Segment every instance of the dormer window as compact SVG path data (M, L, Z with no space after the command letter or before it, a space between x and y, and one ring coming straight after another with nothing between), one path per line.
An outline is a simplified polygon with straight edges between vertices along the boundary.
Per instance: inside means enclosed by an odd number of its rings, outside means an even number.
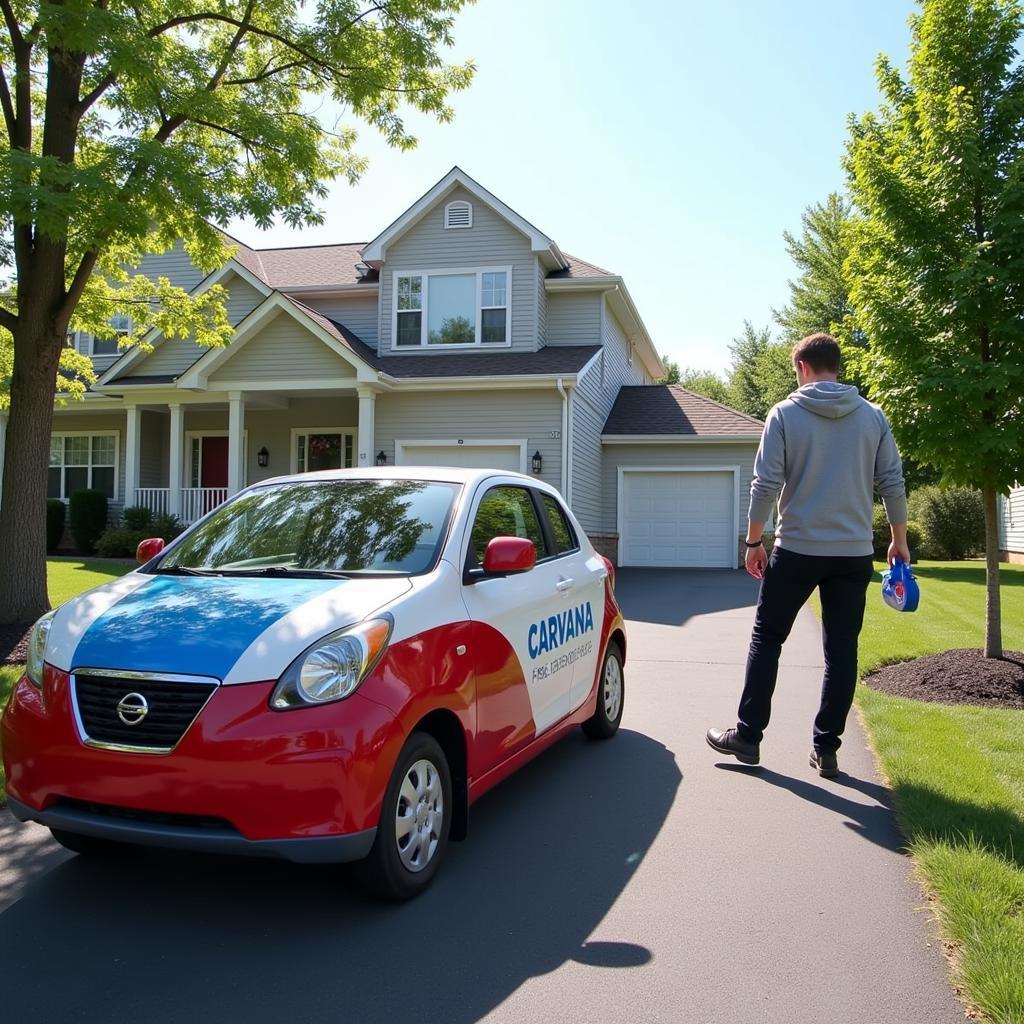
M457 200L445 205L444 229L467 228L472 228L472 205L467 201Z
M512 267L503 267L395 274L395 301L392 347L399 348L487 346L506 346L510 344L511 326L509 297Z

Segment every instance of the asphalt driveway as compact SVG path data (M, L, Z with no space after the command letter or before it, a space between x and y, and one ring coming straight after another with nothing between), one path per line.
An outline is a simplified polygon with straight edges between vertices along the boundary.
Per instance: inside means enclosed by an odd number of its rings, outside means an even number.
M704 729L733 721L757 586L741 573L634 570L620 573L619 594L630 622L626 713L619 737L603 745L572 735L483 799L473 810L469 842L455 845L435 887L414 904L386 907L363 898L340 869L148 852L102 864L59 852L43 830L0 819L0 950L6 969L3 1003L5 1020L60 1022L355 1022L644 1022L951 1024L964 1019L948 984L940 947L858 725L851 723L837 781L819 780L805 761L820 678L819 631L809 611L799 620L784 657L774 716L758 772L723 763L703 742Z

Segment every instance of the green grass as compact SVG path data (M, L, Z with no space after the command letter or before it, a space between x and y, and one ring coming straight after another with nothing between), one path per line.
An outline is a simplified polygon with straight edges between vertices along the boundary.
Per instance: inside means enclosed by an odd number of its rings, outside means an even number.
M99 560L84 560L73 558L54 558L47 561L47 580L51 606L56 607L82 592L125 574L133 568L134 563ZM0 711L5 707L11 691L24 670L19 666L0 666ZM0 760L0 807L6 803L5 774Z
M937 898L936 909L944 930L957 945L956 970L968 999L994 1024L1024 1023L1024 711L924 703L883 694L861 685L857 700L892 791L899 821L926 884ZM901 615L884 606L872 584L860 647L861 668L864 673L880 665L960 647L982 647L984 631L984 567L976 563L925 563L914 568L923 594L918 612ZM1002 566L1003 648L1024 651L1024 567Z

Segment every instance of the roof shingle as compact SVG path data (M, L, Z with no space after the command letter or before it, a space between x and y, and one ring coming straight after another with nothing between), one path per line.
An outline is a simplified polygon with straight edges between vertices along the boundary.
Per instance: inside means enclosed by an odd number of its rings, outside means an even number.
M641 435L722 436L759 437L764 424L753 417L696 394L679 385L622 386L602 431L602 435Z

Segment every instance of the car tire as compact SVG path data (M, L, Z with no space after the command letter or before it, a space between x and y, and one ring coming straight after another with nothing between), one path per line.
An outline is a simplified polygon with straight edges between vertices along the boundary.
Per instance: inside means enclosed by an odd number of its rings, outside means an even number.
M598 679L597 705L593 716L582 723L582 730L587 737L593 739L608 739L615 735L620 725L624 704L624 682L623 659L620 649L616 643L612 642L608 646Z
M401 751L386 791L375 841L369 856L355 867L362 884L378 895L392 900L408 900L420 894L430 885L439 868L447 847L453 812L451 773L445 753L433 736L423 732L413 732Z
M60 829L50 828L51 835L63 847L77 854L93 857L105 857L116 856L124 852L124 844L87 835L67 831Z

